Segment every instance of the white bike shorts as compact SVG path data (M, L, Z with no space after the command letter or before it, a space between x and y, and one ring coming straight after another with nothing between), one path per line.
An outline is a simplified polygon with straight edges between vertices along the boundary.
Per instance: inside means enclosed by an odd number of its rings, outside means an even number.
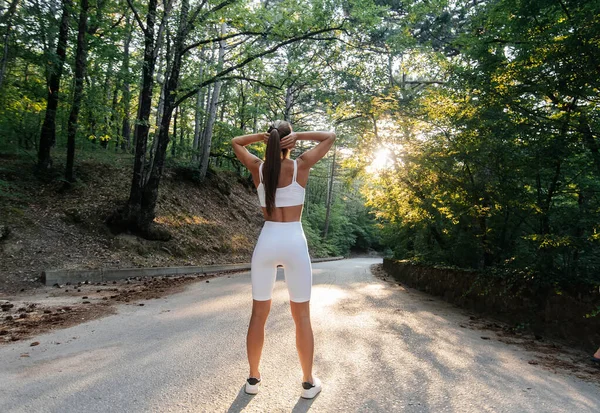
M285 279L288 289L290 300L294 302L305 302L310 300L312 283L312 268L306 239L301 222L280 222L266 221L262 229L253 253L251 264L252 295L254 300L261 301L271 300L272 292L276 278L278 265L282 265L284 269Z

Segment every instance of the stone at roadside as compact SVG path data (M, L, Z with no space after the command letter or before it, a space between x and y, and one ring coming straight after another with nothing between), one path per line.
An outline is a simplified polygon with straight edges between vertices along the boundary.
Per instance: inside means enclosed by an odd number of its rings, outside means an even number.
M6 303L1 305L0 304L0 308L3 310L1 311L7 311L15 306L11 303Z
M0 228L0 241L7 239L10 233L10 228L6 225L1 225Z

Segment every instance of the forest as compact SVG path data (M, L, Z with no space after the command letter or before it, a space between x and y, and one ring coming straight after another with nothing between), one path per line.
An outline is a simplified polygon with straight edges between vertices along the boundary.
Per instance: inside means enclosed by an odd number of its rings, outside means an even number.
M264 131L275 118L289 120L296 130L333 130L338 136L334 150L311 171L302 221L312 249L322 255L345 255L352 251L380 250L386 255L427 264L474 269L492 278L529 279L543 287L600 286L600 0L147 0L3 0L0 4L0 204L18 199L19 183L2 178L3 163L16 157L27 161L30 168L21 172L40 180L60 182L62 191L72 191L82 178L78 174L79 159L86 153L128 163L130 184L129 198L104 218L113 232L129 231L147 239L168 239L169 230L155 221L160 188L166 169L184 170L201 184L208 176L231 173L248 180L248 173L234 157L230 142L234 136ZM251 150L263 157L265 147L257 143Z

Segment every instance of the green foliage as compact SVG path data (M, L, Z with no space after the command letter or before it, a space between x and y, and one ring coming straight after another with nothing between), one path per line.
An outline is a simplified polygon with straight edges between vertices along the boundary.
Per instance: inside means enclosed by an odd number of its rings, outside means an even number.
M598 243L600 200L600 160L597 137L600 126L594 112L598 111L597 73L591 66L599 52L600 36L593 1L536 3L504 0L472 7L467 3L437 9L432 5L417 5L412 11L426 18L414 20L415 39L446 56L444 85L411 91L390 89L380 97L393 105L372 100L374 122L380 121L390 131L360 150L365 158L383 144L390 150L391 166L368 176L364 192L370 204L390 225L384 232L384 242L391 247L396 257L487 270L507 279L529 278L537 286L599 285L600 251Z

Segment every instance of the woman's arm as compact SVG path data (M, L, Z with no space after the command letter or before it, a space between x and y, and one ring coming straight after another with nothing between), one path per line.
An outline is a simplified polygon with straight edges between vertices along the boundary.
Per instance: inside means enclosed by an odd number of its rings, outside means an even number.
M305 152L297 158L301 161L297 164L304 169L309 169L321 159L322 159L329 150L335 141L336 135L334 132L296 132L298 133L293 133L282 139L281 146L294 145L296 140L310 140L320 142L315 147Z
M259 158L248 151L245 147L250 144L260 142L264 142L267 137L268 139L268 134L264 133L257 133L255 134L250 134L236 137L232 139L232 144L234 152L237 158L249 169L254 165L261 162L260 158Z

